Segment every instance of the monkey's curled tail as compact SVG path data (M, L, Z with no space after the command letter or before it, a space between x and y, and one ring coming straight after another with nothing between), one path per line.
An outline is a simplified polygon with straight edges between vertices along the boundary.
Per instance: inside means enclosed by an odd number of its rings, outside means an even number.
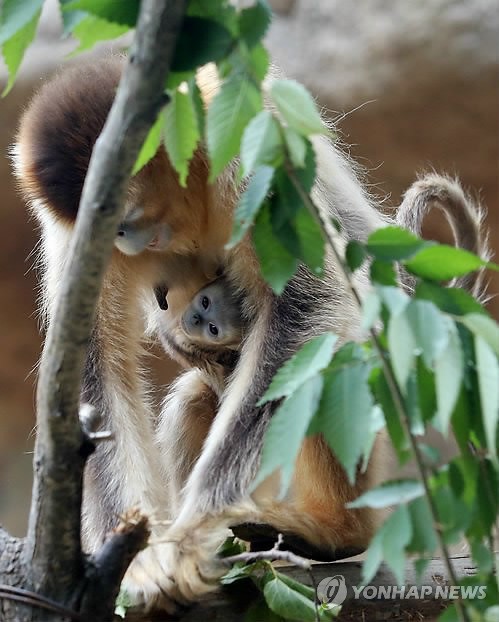
M409 230L420 237L424 218L435 206L443 211L452 230L456 246L474 253L484 260L488 260L490 255L487 242L487 235L483 229L484 210L466 194L458 181L445 176L434 173L430 173L419 179L405 192L403 200L396 213L396 224ZM454 279L450 285L465 289L478 299L483 301L485 295L484 270L479 271ZM415 284L415 278L402 270L401 279L402 283L409 291L413 291Z

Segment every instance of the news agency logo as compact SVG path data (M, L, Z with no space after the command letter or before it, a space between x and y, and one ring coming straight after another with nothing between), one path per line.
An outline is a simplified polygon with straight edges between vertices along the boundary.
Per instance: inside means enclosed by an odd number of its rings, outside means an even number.
M350 589L355 600L361 599L366 600L398 600L421 599L452 600L456 599L471 600L477 599L481 600L486 597L486 586L425 585L398 586L394 585L363 585L359 586L351 585ZM335 575L321 580L317 587L317 596L320 603L326 608L343 604L347 598L348 590L344 575Z
M327 577L320 581L317 587L317 595L320 602L324 605L342 605L347 596L347 588L344 576L340 575L336 575L332 577Z

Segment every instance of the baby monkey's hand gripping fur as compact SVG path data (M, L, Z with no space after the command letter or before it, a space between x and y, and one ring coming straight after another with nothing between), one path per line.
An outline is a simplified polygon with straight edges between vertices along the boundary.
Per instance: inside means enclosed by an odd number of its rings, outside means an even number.
M378 442L366 473L361 473L353 487L321 438L306 438L299 454L291 488L284 500L278 500L278 475L271 477L251 494L265 431L276 404L256 405L277 369L310 337L332 329L343 341L362 338L358 310L331 256L327 256L324 278L318 279L301 266L279 298L263 282L249 236L235 250L226 250L238 195L236 166L230 166L213 185L208 183L208 164L201 148L191 163L187 189L182 188L163 150L131 181L122 221L100 298L84 376L82 399L96 407L115 440L99 446L87 465L83 514L85 545L93 551L125 510L136 503L153 517L153 542L131 565L124 583L133 596L147 604L171 611L213 589L213 579L221 574L214 555L229 525L246 522L271 525L323 557L333 558L365 548L376 526L376 517L371 509L349 510L344 505L374 483L378 465L384 461L383 445ZM67 70L44 86L34 98L22 119L14 154L15 169L22 189L41 226L44 282L43 310L50 321L60 282L90 154L110 108L123 63L119 58ZM343 227L336 240L341 250L349 238L365 239L372 230L391 222L375 209L356 177L351 164L326 139L314 139L319 179L311 194L325 219L336 218ZM184 354L187 341L200 340L184 313L198 291L222 276L238 302L243 329L241 343L231 347L238 355L230 364L218 361L211 350L190 358ZM171 387L156 428L141 365L144 332L152 332L187 369ZM456 183L434 175L432 185L454 190L442 197L411 189L404 200L401 222L416 231L423 209L411 220L413 205L438 201L469 215L470 234L457 241L484 252L477 211ZM198 75L205 100L210 100L218 85L212 70L208 67ZM365 270L354 274L355 286L363 297L370 288ZM457 231L463 228L464 219L457 217Z

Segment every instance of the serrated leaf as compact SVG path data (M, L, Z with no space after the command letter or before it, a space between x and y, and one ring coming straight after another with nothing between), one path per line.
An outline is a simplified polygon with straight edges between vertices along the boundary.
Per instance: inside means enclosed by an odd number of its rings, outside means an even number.
M471 313L457 319L466 326L473 334L481 337L491 348L499 356L499 325L490 317L484 314Z
M389 226L375 231L369 237L366 246L368 252L377 258L383 261L398 261L412 256L428 243L418 238L407 230L393 226Z
M98 41L109 40L117 38L128 32L129 27L126 25L110 22L104 19L91 15L86 15L75 24L72 29L72 34L79 40L80 44L77 49L72 52L70 56L73 56L93 47Z
M486 312L477 300L467 292L461 288L443 287L430 282L426 282L422 281L417 284L414 297L417 299L424 299L433 302L438 308L447 313L454 315L464 315L470 313L474 313L485 314Z
M284 401L275 413L265 434L259 471L253 485L253 489L278 469L280 469L280 481L281 495L284 495L290 484L294 469L295 461L310 422L316 411L322 390L323 381L321 376L314 376L299 385L297 389L288 397Z
M370 270L370 274L372 282L379 285L397 287L397 275L392 262L383 261L375 258L371 263Z
M363 583L367 585L370 584L378 569L383 561L387 563L395 575L398 586L404 584L405 559L405 547L410 542L412 534L412 530L410 518L407 506L401 504L389 517L380 528L372 539L366 554L366 558L363 565Z
M316 375L328 366L333 356L334 348L337 341L337 336L331 333L326 333L313 338L303 345L278 371L275 375L268 389L258 403L259 406L267 402L291 395L298 387L309 379Z
M296 216L293 225L296 232L298 243L298 256L314 275L320 276L323 272L325 249L325 243L321 228L310 212L306 209L300 209Z
M207 117L207 139L208 149L211 161L211 170L210 179L214 180L229 162L238 154L243 132L247 124L261 109L261 95L252 83L246 80L240 75L234 75L223 83L222 87L213 100L208 110Z
M276 576L266 583L264 589L264 596L269 607L272 611L288 620L300 620L300 622L316 622L317 618L316 606L314 602L299 592L294 590Z
M225 0L210 0L210 3L205 0L190 0L187 7L187 15L193 17L199 17L213 20L218 22L230 31L235 36L238 30L238 14L233 4L229 3Z
M262 599L252 603L249 607L244 617L244 622L286 622L286 620L269 609L269 608L262 596Z
M28 25L37 24L41 11L43 0L3 0L0 10L0 46L3 46L4 43L14 37L14 35L23 29L27 31Z
M225 574L220 578L220 583L223 585L229 585L238 581L247 579L251 574L256 564L244 564L240 563L235 565Z
M411 299L404 291L397 287L385 286L378 286L376 289L380 299L390 312L391 315L394 316L399 314L406 309L411 300Z
M379 486L366 492L352 502L348 503L346 507L353 508L369 507L378 509L409 502L424 495L425 493L422 483L416 480L400 480L386 482Z
M365 363L352 361L349 365L327 371L324 375L325 384L317 415L319 417L320 429L331 448L345 469L351 483L355 481L358 465L365 449L366 441L365 431L369 426L374 403L368 386L369 368Z
M274 172L273 168L266 166L260 166L248 182L248 186L239 199L237 207L234 216L233 229L231 238L226 248L230 249L240 242L248 230L253 224L254 220L270 189Z
M2 94L3 97L11 90L22 61L26 50L35 37L37 27L41 11L38 11L32 18L32 19L23 26L13 35L1 45L2 54L9 73L9 78L6 86Z
M173 94L170 102L165 109L164 140L165 146L170 160L178 174L181 186L185 186L187 180L189 169L189 164L200 138L198 127L197 117L192 100L188 93L182 93L178 88Z
M270 95L279 112L290 128L307 137L314 134L327 134L327 129L322 120L318 112L314 101L309 93L304 86L293 80L280 79L272 82L270 89Z
M409 260L403 262L407 270L419 277L437 281L444 281L467 274L487 265L485 261L466 250L446 245L431 245L424 248Z
M239 15L239 30L240 36L250 48L256 45L264 36L270 24L272 15L270 8L264 0L257 0L253 6L242 10Z
M186 16L183 21L182 28L177 41L171 69L180 72L193 70L210 62L216 62L224 58L233 42L232 34L226 27L215 20L192 16Z
M412 537L407 549L408 552L423 554L429 557L433 555L436 550L438 545L436 533L433 525L433 521L429 506L426 497L420 497L410 502L408 508L410 515L412 527Z
M449 341L449 333L451 329L451 321L440 313L438 309L430 302L418 300L412 300L404 311L414 338L416 349L422 352L423 359L428 369L431 369L435 360L443 353Z
M307 143L305 138L291 128L286 126L283 130L284 137L291 161L294 167L299 168L305 168L305 159L307 151Z
M164 123L164 111L159 113L158 117L149 132L142 146L132 172L132 175L137 174L155 155L161 143L162 134Z
M363 331L369 330L375 325L379 318L381 310L381 301L376 291L371 290L362 303L362 314L361 327Z
M395 407L392 396L385 377L381 369L377 369L371 380L374 395L378 403L381 405L392 444L396 450L400 463L403 464L409 445L404 428L401 423L399 415Z
M415 355L416 343L405 311L390 318L387 331L388 345L393 371L401 390L405 395L407 392L407 382L414 363Z
M459 396L464 372L464 360L460 340L455 325L449 322L449 339L446 347L436 359L434 367L436 395L437 399L437 410L433 424L445 437L448 433L450 420Z
M198 132L201 137L203 137L205 132L205 119L206 113L204 105L202 98L201 91L196 81L195 75L189 79L188 84L188 92L191 99L194 110L196 115Z
M267 110L263 110L252 119L245 129L242 139L241 146L241 159L244 176L251 174L259 165L270 165L274 166L279 164L278 159L281 154L282 158L282 144L278 125L271 112Z
M270 62L269 59L269 55L266 49L262 44L258 44L249 51L246 63L246 71L260 84L267 74Z
M475 335L475 348L477 375L482 413L483 424L485 431L487 446L492 457L497 461L497 433L499 417L499 365L497 357L484 339L480 335Z
M262 275L272 288L276 294L281 294L287 283L292 277L296 271L299 261L291 254L286 249L274 235L270 219L270 213L268 205L264 204L260 210L254 224L252 239L259 262Z
M353 272L359 268L365 260L366 256L366 250L364 245L356 240L352 240L348 242L346 250L345 257L347 264L351 272Z
M137 20L140 4L140 0L128 0L124 3L123 0L74 0L63 5L63 11L69 10L70 11L79 10L84 11L109 22L125 25L131 28L135 26Z

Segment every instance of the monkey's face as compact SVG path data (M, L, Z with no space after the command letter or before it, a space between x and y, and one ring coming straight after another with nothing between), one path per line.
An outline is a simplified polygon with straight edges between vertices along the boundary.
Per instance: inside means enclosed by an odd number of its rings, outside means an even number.
M242 321L239 303L224 279L220 279L199 290L194 297L182 316L181 324L184 332L191 339L201 344L214 345L238 345L242 336Z
M140 208L133 208L119 226L115 241L115 245L120 251L126 255L136 255L145 250L162 251L166 249L171 239L172 235L170 227L164 222L153 222L143 217L143 210Z

